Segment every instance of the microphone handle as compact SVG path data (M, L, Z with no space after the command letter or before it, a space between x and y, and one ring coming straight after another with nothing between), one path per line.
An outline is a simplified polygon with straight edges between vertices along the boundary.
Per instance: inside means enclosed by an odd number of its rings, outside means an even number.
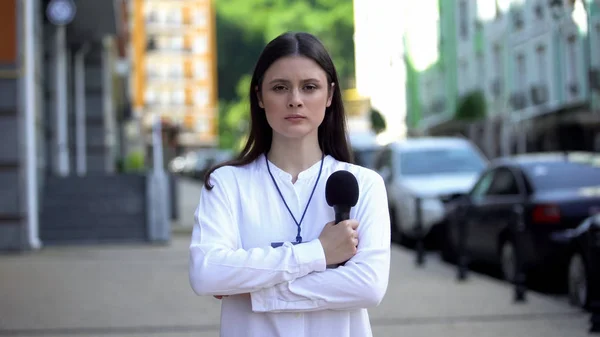
M347 220L350 218L350 207L344 206L339 206L335 205L333 206L335 213L335 223L333 224L337 224L342 221ZM331 269L333 269L345 264L345 263L346 262L334 265L327 265L326 268Z
M350 207L344 206L333 206L335 213L335 224L337 224L342 221L347 220L350 218Z

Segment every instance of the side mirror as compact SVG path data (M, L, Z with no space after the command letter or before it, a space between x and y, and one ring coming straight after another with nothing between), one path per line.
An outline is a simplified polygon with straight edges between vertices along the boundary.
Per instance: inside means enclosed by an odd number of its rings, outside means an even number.
M385 166L386 167L382 167L379 171L379 173L382 177L385 182L389 182L391 180L392 176L391 169L390 171L389 167Z

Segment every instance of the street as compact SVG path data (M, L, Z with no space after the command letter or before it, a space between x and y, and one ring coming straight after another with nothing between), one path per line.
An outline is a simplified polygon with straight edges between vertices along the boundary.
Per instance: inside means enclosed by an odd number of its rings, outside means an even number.
M0 336L192 336L211 337L218 336L220 302L210 297L198 297L192 291L188 283L187 271L189 232L181 229L175 232L169 245L127 245L53 247L29 254L0 256L0 273L4 276L0 287ZM587 336L589 314L571 307L562 299L529 292L527 303L514 304L510 285L487 276L471 273L467 282L459 283L455 280L455 269L431 254L422 268L414 266L414 251L394 245L392 249L391 273L387 294L379 307L370 310L374 336L525 336L564 337ZM199 186L182 179L181 190L182 201L198 200ZM181 220L186 223L190 221L188 209L181 213ZM196 202L181 202L188 207Z

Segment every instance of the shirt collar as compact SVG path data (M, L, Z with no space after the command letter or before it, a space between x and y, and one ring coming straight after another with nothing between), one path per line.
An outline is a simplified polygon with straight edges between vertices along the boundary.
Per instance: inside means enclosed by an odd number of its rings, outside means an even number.
M299 173L297 181L307 181L314 177L318 176L321 165L321 160L320 160L307 169ZM284 180L291 181L292 179L292 175L278 167L269 160L267 159L271 173L275 176L277 176ZM324 169L328 162L330 157L329 155L325 155L323 159L323 166ZM261 159L262 164L261 166L266 170L267 170L265 158L265 153Z

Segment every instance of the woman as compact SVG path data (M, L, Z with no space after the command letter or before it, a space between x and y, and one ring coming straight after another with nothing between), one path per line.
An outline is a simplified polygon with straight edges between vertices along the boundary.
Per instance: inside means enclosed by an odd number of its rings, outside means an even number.
M382 178L374 172L352 164L346 136L345 117L336 70L324 46L312 35L305 33L286 33L271 41L262 52L253 73L250 91L251 129L248 141L239 157L207 172L204 186L196 212L190 251L189 275L192 288L199 295L211 295L222 299L221 318L221 336L310 336L372 336L367 309L379 304L387 288L390 252L390 225L385 187ZM358 203L350 212L351 219L333 225L334 211L325 201L325 185L329 174L339 170L348 170L357 177L360 193ZM337 269L325 267L348 261Z

